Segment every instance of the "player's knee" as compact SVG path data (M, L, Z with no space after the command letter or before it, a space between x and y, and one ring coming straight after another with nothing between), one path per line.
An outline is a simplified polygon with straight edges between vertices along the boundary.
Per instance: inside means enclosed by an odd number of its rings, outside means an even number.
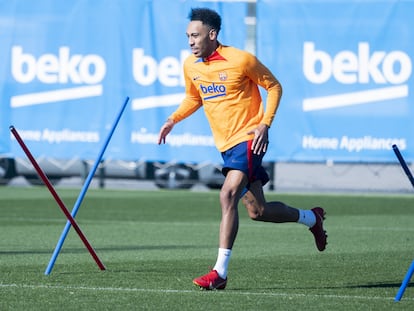
M228 202L232 202L236 200L237 193L236 189L229 188L227 187L223 187L220 192L220 201L222 204L227 205Z

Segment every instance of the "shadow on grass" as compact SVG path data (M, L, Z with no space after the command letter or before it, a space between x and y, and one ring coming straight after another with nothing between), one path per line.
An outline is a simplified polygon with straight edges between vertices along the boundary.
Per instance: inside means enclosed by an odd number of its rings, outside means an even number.
M346 288L398 288L401 286L401 282L397 282L399 283L388 283L370 284L366 284L358 285L346 286ZM408 287L410 286L414 286L414 282L410 282L407 286Z
M401 282L386 282L384 283L361 284L351 285L325 286L318 287L312 286L307 287L293 286L295 287L289 286L285 286L265 287L261 287L260 290L267 290L271 291L284 290L322 290L352 289L364 289L387 288L399 289L401 285ZM244 291L249 288L231 288L231 290L238 291ZM410 282L406 287L414 287L414 282ZM258 289L260 288L255 288Z
M195 249L210 248L210 246L192 245L139 245L132 245L128 246L113 246L98 248L94 249L98 252L110 252L129 251L158 250L174 250ZM54 251L49 249L47 250L26 250L0 251L0 256L5 255L24 255L33 254L31 255L40 254L49 254ZM61 253L72 254L84 253L88 251L86 248L62 248Z

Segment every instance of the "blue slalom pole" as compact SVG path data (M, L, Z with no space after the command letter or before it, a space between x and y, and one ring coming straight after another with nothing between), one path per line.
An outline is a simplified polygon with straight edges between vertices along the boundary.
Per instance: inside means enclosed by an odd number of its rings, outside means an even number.
M100 152L97 158L93 167L89 173L71 213L72 217L75 218L79 208L85 196L89 186L102 159L104 153L114 132L117 125L124 111L129 100L127 96L116 118ZM49 275L53 267L62 247L71 226L71 223L68 221L62 233L47 267L45 271L45 275Z
M395 297L395 301L400 301L405 291L406 287L407 287L414 272L414 262L413 260L408 271L407 272L405 277Z

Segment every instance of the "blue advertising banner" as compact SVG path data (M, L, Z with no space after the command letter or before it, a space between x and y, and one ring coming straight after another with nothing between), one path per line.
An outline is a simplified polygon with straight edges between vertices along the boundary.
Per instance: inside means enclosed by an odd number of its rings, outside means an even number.
M126 96L131 98L130 104L117 128L105 154L107 158L160 161L218 161L217 152L213 144L209 127L201 111L191 118L177 125L166 146L157 146L158 131L167 117L178 105L184 97L184 86L182 74L182 62L190 54L185 33L188 22L188 15L192 7L206 6L217 10L222 16L223 30L220 34L220 40L243 49L245 37L244 20L246 8L246 3L208 3L196 1L173 1L165 0L143 1L69 1L42 0L35 3L23 1L2 2L0 13L3 37L0 43L3 59L0 72L3 86L2 105L8 105L4 110L2 106L1 131L8 130L9 124L13 124L30 147L33 155L64 159L73 158L89 159L94 158ZM2 135L4 142L0 140L0 152L8 152L9 135ZM18 145L13 143L10 148L13 155L20 156L24 155ZM233 24L240 25L237 32L231 30Z
M414 9L414 1L347 1L261 0L254 4L240 1L172 1L168 0L132 1L41 0L34 2L16 0L0 2L0 91L0 153L24 158L22 151L9 133L8 125L14 125L36 157L94 159L102 144L116 115L126 96L132 98L105 153L106 158L128 160L194 162L221 162L202 109L177 125L169 136L166 145L157 146L158 129L184 98L182 63L190 53L185 33L188 22L187 16L192 7L209 7L218 11L223 18L219 41L242 49L255 38L258 58L274 72L283 85L283 99L271 130L271 142L265 161L315 161L386 162L395 161L391 144L397 144L408 161L414 161L414 114L412 88L412 58L414 54L414 23L410 14ZM257 35L247 33L246 24L247 9L256 6Z
M397 144L411 162L414 158L414 110L413 106L414 98L410 90L413 86L412 67L412 58L414 54L414 24L410 14L414 11L414 1L280 1L258 1L258 32L257 41L259 58L270 67L280 80L284 88L283 100L272 130L275 143L269 153L277 160L292 161L308 161L387 162L395 160L391 145Z

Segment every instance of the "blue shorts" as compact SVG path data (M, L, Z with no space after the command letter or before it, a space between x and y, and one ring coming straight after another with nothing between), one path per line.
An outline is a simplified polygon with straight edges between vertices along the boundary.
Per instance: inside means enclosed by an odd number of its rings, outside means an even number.
M251 151L252 140L243 142L231 148L226 151L221 153L224 162L222 172L225 177L229 171L234 169L242 171L247 176L248 180L248 184L242 194L243 196L247 191L251 183L258 180L262 181L262 185L264 185L269 181L269 177L266 171L262 165L262 160L265 154L265 153L259 154L261 155L254 154L252 150Z

